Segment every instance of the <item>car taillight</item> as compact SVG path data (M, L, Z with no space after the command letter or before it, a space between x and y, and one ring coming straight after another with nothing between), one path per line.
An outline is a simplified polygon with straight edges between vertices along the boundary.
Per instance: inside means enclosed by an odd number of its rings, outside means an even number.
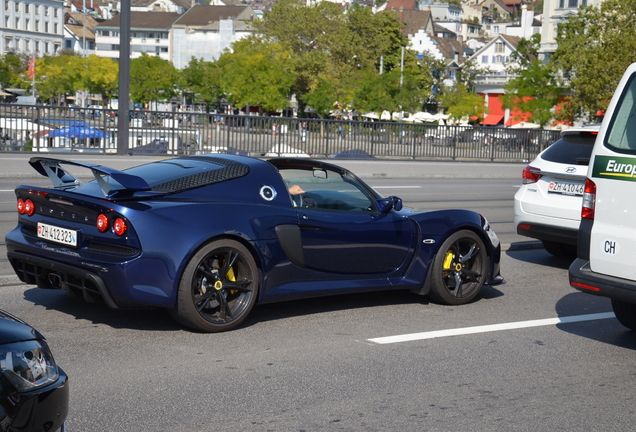
M539 173L540 169L531 166L527 166L523 171L522 174L523 184L529 184L537 182L541 177L542 175Z
M17 209L20 215L25 213L25 203L23 199L21 198L19 198L17 202Z
M35 212L35 205L31 199L26 199L24 202L24 214L25 212L28 216L32 216Z
M582 208L581 217L585 219L594 220L595 212L595 208L596 186L594 182L587 178L585 181L583 199L582 204Z
M97 218L96 225L99 231L102 232L108 231L109 223L107 216L103 214L100 214Z
M127 230L127 226L125 221L121 218L117 218L114 223L113 225L113 229L115 233L119 236L121 236L125 234Z

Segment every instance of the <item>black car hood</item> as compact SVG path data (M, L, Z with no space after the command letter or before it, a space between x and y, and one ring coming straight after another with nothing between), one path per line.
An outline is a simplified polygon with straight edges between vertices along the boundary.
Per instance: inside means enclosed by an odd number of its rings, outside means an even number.
M37 339L44 340L43 335L20 319L0 309L0 344L15 342L19 341Z

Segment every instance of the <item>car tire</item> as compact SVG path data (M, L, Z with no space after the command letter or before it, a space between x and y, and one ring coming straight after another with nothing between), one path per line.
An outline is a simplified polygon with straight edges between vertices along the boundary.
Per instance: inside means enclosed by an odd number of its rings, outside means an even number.
M245 246L234 240L223 239L211 242L200 249L189 261L180 280L176 306L171 310L171 314L181 325L205 332L221 332L235 328L246 318L256 301L259 285L259 272L253 257Z
M577 251L576 246L572 245L555 242L552 241L542 240L542 244L547 252L556 257L576 257Z
M612 299L611 302L613 310L619 322L624 326L632 330L636 330L636 304L629 303L616 300Z
M431 284L429 295L431 299L439 303L451 305L458 305L467 303L473 300L478 294L488 277L489 267L489 258L483 242L477 234L468 230L461 230L448 237L441 246L433 260L430 270Z

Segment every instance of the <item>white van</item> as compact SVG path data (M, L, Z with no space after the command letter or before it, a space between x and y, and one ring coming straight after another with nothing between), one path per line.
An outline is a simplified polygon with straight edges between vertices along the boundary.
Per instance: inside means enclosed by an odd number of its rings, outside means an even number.
M636 194L636 62L626 70L612 99L594 145L585 183L577 253L578 257L569 268L569 278L571 286L584 292L610 298L617 319L626 327L636 331L636 200L632 201Z
M26 105L36 105L37 103L37 98L32 96L17 96L16 100L13 104Z

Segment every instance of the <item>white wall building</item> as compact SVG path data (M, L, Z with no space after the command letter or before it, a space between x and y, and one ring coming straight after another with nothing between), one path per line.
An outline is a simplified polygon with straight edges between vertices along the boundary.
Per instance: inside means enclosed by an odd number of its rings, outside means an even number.
M172 24L182 15L172 12L131 12L130 59L141 57L142 53L157 56L165 60L171 61L171 43L170 39ZM114 18L104 22L95 27L96 55L119 60L119 54L120 14Z
M178 70L186 67L193 57L207 61L215 61L225 49L230 47L232 43L241 39L253 33L251 22L256 19L256 13L252 8L245 6L219 6L197 5L181 16L172 27L172 43L173 47L171 61Z
M577 14L580 7L591 6L597 6L601 4L603 0L544 0L543 13L543 24L541 32L541 46L539 52L539 58L547 61L556 50L557 46L556 39L558 25L566 21L571 17Z
M10 53L23 54L39 57L46 55L53 55L63 46L64 4L63 0L3 0L0 9L0 56Z

